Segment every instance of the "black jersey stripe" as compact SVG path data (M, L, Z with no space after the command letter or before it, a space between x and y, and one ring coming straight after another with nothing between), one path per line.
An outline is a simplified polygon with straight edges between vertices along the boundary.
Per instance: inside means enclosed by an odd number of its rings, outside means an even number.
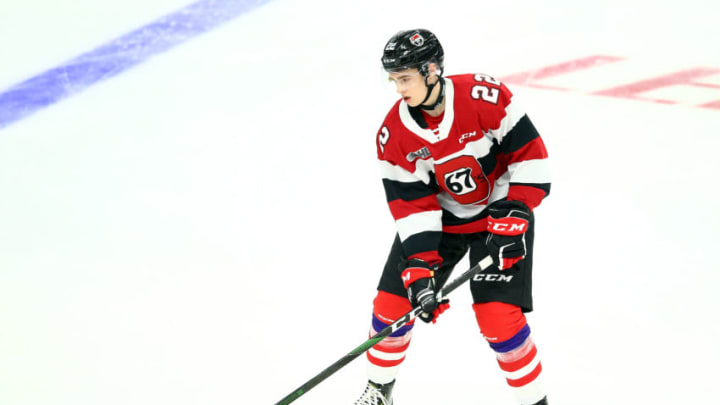
M520 149L536 138L540 136L538 132L527 115L524 115L509 132L503 137L501 145L501 152L507 154L512 153Z
M471 217L467 218L461 218L456 216L447 210L443 209L442 212L442 222L444 226L449 226L462 225L474 222L488 216L487 212L484 210L480 213Z
M442 231L425 231L412 235L402 242L402 246L406 257L416 254L431 251L437 250L440 244L442 237Z
M493 140L493 144L488 154L477 159L481 167L484 174L488 176L494 171L497 165L497 156L499 148L500 148L496 140Z
M399 199L406 201L412 201L435 194L435 190L431 187L421 181L406 183L408 182L402 182L386 179L382 179L387 199L387 203Z
M509 186L524 186L536 188L541 190L545 192L545 196L547 197L550 193L551 189L551 183L522 183L510 182Z

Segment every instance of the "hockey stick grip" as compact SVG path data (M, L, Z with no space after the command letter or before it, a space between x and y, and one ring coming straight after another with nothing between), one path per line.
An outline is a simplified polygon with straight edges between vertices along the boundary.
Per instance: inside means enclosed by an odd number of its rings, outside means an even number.
M419 315L423 310L418 306L407 313L360 345L331 365L297 389L279 401L274 405L286 405L293 402L308 391L333 374L379 342L396 331ZM438 300L447 295L465 282L469 280L476 274L489 268L493 263L491 256L487 256L477 264L456 278L447 283L437 294Z

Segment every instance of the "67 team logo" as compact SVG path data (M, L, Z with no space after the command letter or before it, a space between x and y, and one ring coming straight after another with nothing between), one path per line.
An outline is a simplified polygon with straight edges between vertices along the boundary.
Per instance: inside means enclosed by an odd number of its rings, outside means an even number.
M477 204L486 201L490 195L490 184L479 163L474 157L470 156L464 155L443 163L435 165L435 172L436 178L441 187L453 196L455 200L462 204Z

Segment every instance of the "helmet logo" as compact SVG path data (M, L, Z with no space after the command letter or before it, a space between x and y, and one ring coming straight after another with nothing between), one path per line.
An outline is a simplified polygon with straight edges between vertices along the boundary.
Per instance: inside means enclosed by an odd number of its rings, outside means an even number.
M409 38L412 44L413 44L418 47L423 45L424 43L424 38L418 33L415 34Z
M389 42L391 43L388 43L385 49L386 51L390 51L395 50L396 44L398 43L394 42Z

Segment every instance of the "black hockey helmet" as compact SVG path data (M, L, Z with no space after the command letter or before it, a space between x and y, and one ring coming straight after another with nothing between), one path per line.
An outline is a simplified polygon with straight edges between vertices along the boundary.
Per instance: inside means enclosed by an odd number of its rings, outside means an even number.
M383 52L382 61L384 69L389 72L395 72L412 68L416 68L425 76L428 74L428 63L436 63L441 71L443 70L444 51L439 41L435 35L428 30L422 29L415 29L397 32L386 44Z

